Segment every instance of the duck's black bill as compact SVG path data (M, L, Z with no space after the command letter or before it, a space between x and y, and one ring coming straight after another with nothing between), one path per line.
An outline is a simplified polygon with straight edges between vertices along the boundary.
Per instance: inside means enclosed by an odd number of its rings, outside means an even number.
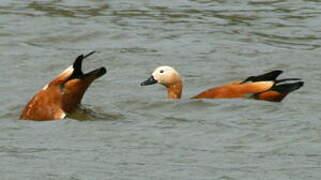
M140 84L141 86L145 86L154 84L158 82L159 81L155 80L153 76L150 77L145 81Z

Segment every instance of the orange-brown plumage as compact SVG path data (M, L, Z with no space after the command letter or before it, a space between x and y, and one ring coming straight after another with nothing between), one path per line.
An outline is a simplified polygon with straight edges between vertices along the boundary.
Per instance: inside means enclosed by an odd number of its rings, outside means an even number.
M241 98L246 97L250 94L253 94L265 91L269 89L273 86L273 82L269 81L264 82L246 83L239 83L242 81L237 81L232 83L207 90L191 98Z
M271 90L257 94L255 98L257 99L269 101L280 102L287 94L282 93L272 90Z
M83 96L87 89L93 81L101 76L106 73L106 69L103 67L97 69L91 72L84 74L81 69L83 59L84 59L95 52L92 52L85 56L81 55L75 60L73 65L68 68L60 74L53 80L36 94L28 103L25 107L21 114L20 119L29 120L59 120L64 118L68 112L70 113L76 110L80 104Z
M25 107L20 117L21 119L36 120L57 120L62 118L66 115L61 107L61 100L62 96L60 91L56 88L50 88L45 91L44 90L40 90L28 103Z
M251 76L246 79L242 81L237 81L224 85L206 90L191 98L248 98L250 97L255 99L262 100L278 102L282 100L287 94L303 86L303 82L301 81L298 82L281 84L281 83L291 81L297 81L300 79L289 79L275 80L283 71L276 70L268 73L256 76ZM155 69L151 77L147 80L141 83L142 86L158 83L164 85L167 89L169 98L176 99L181 98L183 84L181 78L179 74L174 68L167 66L161 66Z

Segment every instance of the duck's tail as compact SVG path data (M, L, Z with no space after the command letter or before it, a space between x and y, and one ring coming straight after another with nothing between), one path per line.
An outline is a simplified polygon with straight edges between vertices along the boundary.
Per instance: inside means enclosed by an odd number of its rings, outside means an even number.
M255 94L254 96L256 99L263 100L278 102L282 101L288 94L300 88L304 85L304 82L297 78L291 78L287 79L275 80L275 85L270 89L266 91L259 93ZM287 82L289 81L297 81L299 82L285 83L283 82Z

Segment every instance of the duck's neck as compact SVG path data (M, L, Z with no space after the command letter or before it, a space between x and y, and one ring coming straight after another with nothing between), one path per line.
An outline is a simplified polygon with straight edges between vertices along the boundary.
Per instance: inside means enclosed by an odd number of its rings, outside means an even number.
M177 82L177 83L167 86L168 94L168 98L173 99L180 99L182 94L182 90L183 86L181 81Z

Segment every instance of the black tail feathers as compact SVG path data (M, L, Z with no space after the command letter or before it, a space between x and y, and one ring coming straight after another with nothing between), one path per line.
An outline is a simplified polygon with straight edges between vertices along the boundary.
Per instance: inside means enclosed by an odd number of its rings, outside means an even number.
M74 71L71 77L69 78L71 79L80 77L84 75L84 73L82 71L82 63L83 59L84 59L95 53L95 51L93 51L85 55L82 54L78 56L75 60L73 64Z
M298 81L300 82L291 83L281 84L277 84L273 87L270 89L276 91L282 94L286 94L291 92L300 88L304 85L304 82L302 81ZM285 80L284 81L280 80L278 81L284 82ZM292 78L291 80L293 80Z

